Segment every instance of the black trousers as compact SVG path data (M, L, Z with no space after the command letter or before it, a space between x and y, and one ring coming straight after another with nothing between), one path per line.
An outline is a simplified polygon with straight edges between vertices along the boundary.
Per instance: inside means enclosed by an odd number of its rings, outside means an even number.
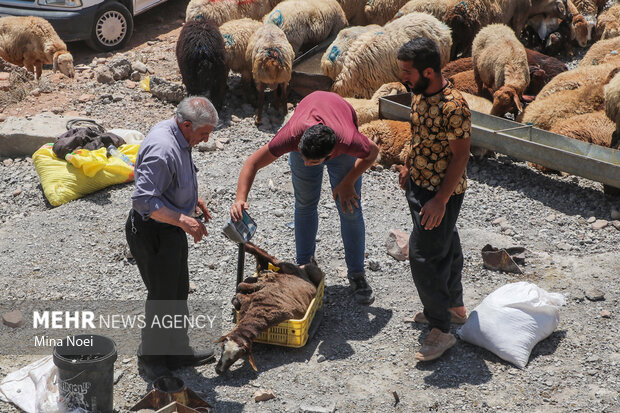
M409 178L406 194L413 222L413 228L409 242L409 257L412 274L420 299L424 307L424 313L429 322L430 328L438 328L444 332L449 332L450 324L450 317L449 308L463 306L461 277L463 264L462 250L456 224L464 194L452 195L446 206L445 214L439 226L431 230L425 230L421 224L421 217L419 213L424 204L434 197L436 193L417 186Z
M157 356L183 354L189 349L189 341L186 328L169 328L171 317L181 317L188 314L187 302L189 287L188 256L188 245L185 233L181 228L150 219L145 221L132 208L125 226L126 237L131 252L136 261L141 276L148 292L145 308L145 317L146 327L141 330L141 345L137 355L152 358Z

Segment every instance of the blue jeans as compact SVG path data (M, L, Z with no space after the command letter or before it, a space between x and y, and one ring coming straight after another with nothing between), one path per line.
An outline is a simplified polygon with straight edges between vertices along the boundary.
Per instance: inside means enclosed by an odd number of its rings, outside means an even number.
M289 153L289 163L291 168L295 199L295 210L294 215L297 264L302 265L308 263L315 252L318 227L318 214L317 207L320 197L324 165L327 167L332 189L336 187L353 167L358 158L348 155L342 155L315 166L306 167L300 153L295 151ZM365 241L365 228L361 204L361 199L357 200L360 208L354 208L353 213L343 213L337 198L336 206L340 216L340 229L345 251L345 259L347 266L348 274L364 272ZM360 176L355 183L354 187L357 194L361 197L362 178Z

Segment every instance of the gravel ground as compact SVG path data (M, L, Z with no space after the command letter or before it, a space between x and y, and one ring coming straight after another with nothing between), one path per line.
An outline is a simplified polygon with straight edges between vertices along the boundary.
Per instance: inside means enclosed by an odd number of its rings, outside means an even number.
M605 197L600 184L572 176L543 175L521 162L502 155L484 160L471 160L468 166L469 184L458 224L465 256L463 280L466 304L471 311L485 296L506 283L525 280L567 297L558 329L534 348L528 365L522 371L484 350L461 341L439 361L417 364L412 356L428 332L422 326L404 322L422 307L411 278L408 262L398 262L386 254L385 241L389 228L411 231L411 221L403 192L397 186L397 173L379 168L364 174L363 200L366 222L367 263L379 264L366 272L378 298L370 308L356 305L349 293L337 215L325 176L316 259L326 274L324 317L316 335L301 350L255 344L256 373L246 362L237 362L226 376L216 376L213 364L179 371L179 376L220 412L286 412L307 411L372 412L451 411L480 412L620 412L620 329L617 320L620 313L620 224L613 225L612 210L620 210L620 199ZM53 209L46 201L30 158L0 160L0 285L7 300L22 299L144 300L146 293L137 269L125 256L124 222L130 206L131 184L115 186ZM215 217L207 227L210 236L189 249L190 278L197 287L190 299L209 299L221 303L225 331L232 328L231 305L236 273L236 246L220 235L234 197L238 172L246 156L271 139L282 121L269 112L270 121L257 130L252 121L252 108L242 103L236 78L231 79L232 93L222 114L222 123L211 136L216 145L194 153L202 195ZM172 115L173 105L159 101L122 80L106 86L96 83L87 69L73 82L48 75L49 90L5 111L12 114L38 113L37 106L57 99L60 113L77 113L101 119L105 127L131 127L146 134L155 123ZM254 242L280 259L294 259L293 231L285 225L293 220L293 197L286 155L259 173L250 196L251 214L260 226ZM140 43L126 57L144 61L156 75L178 82L173 50L176 28L171 27L156 44ZM125 412L151 388L138 371L136 356L119 356L114 368L123 375L113 389L116 411ZM487 243L500 247L523 246L529 249L522 276L484 270L480 250ZM35 360L34 356L0 356L0 377ZM78 52L76 61L94 66L105 64L110 55L93 56ZM255 404L253 394L260 388L272 389L277 398ZM584 293L597 289L604 293L604 301L591 302ZM0 402L0 411L18 412L14 406ZM594 219L609 222L602 230L593 227ZM246 275L252 271L253 259L246 260Z

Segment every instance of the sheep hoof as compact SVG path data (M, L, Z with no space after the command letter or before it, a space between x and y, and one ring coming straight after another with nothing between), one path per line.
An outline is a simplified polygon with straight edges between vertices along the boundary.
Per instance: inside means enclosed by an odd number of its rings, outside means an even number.
M254 122L256 126L258 126L262 124L262 119L259 117L255 116L255 118Z

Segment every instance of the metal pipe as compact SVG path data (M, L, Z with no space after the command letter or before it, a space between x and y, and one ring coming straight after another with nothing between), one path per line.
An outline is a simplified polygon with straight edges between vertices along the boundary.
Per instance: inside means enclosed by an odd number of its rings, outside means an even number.
M244 273L244 267L245 255L244 244L240 243L239 245L238 243L238 253L237 274L237 282L236 284L237 286L242 282Z

